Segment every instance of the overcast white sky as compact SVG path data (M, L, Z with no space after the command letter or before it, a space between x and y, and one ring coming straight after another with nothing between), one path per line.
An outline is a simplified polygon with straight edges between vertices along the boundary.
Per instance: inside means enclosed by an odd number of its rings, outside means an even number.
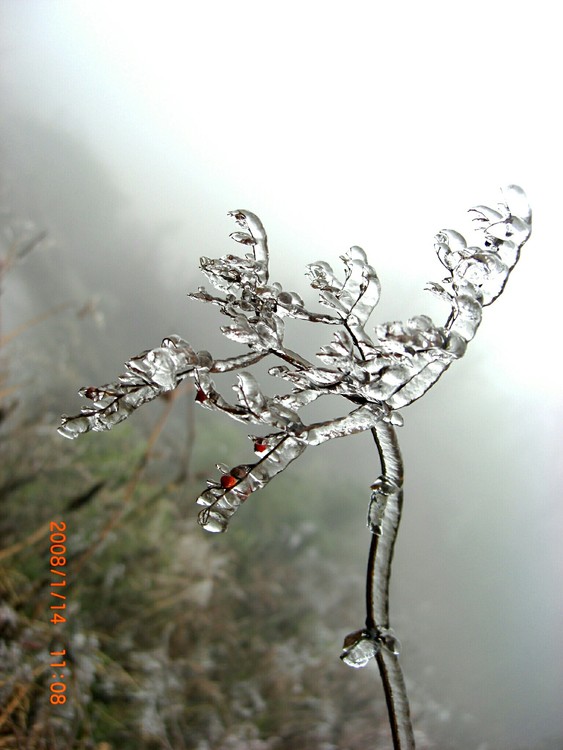
M426 281L444 276L432 249L434 233L444 226L463 227L465 209L477 203L495 203L502 184L522 184L534 208L534 233L502 298L485 313L485 321L471 348L479 351L459 364L460 380L452 373L411 413L427 425L444 427L419 463L430 466L437 451L453 451L452 436L468 428L473 445L457 444L458 454L483 466L488 456L475 454L476 444L492 441L501 452L488 480L477 468L480 483L512 482L508 494L516 509L502 511L527 521L534 514L538 546L544 555L522 573L532 588L538 576L552 593L556 588L550 576L561 573L560 545L552 527L561 528L561 511L552 504L561 488L555 449L560 439L560 320L562 171L561 26L556 3L479 0L468 2L294 2L148 2L116 0L0 0L0 84L6 112L24 112L86 139L128 197L131 215L143 216L143 222L179 221L182 228L160 259L158 274L176 276L193 237L205 236L222 253L230 248L223 239L232 228L224 216L229 209L248 208L262 217L270 237L273 277L300 289L305 264L321 258L333 261L353 243L363 246L382 280L383 296L378 321L429 311L437 320L442 307L421 290ZM530 734L541 737L542 727L555 728L558 716L554 702L533 708L539 724ZM491 377L480 416L472 402L470 377ZM527 678L541 662L539 673L546 675L554 656L547 652L517 666ZM550 604L544 612L547 639L559 632L560 616ZM511 604L514 622L531 617L515 590ZM485 415L501 402L492 438ZM550 701L562 674L549 673ZM527 693L515 705L514 716L531 704ZM439 420L431 409L443 404ZM469 487L466 503L476 500ZM189 264L198 265L196 249Z

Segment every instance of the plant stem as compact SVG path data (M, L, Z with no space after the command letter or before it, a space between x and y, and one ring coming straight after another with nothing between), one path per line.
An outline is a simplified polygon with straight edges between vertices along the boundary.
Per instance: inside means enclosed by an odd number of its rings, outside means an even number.
M381 421L371 430L379 453L382 471L382 480L393 489L387 496L385 509L381 524L381 533L372 536L368 561L366 587L366 628L381 633L381 648L376 657L385 695L388 711L394 750L414 750L415 744L405 684L398 656L393 647L395 641L390 636L386 641L385 634L389 629L389 589L393 551L401 515L403 496L403 465L397 435L392 425Z

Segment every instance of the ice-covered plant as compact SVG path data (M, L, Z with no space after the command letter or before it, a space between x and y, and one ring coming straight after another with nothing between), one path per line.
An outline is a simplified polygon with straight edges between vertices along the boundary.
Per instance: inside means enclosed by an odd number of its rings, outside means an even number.
M512 184L504 189L502 203L495 209L480 205L470 210L481 234L481 244L472 246L455 230L443 230L435 236L435 250L448 275L441 283L430 283L426 288L444 301L450 310L445 325L437 325L425 315L377 326L373 337L365 328L380 295L380 283L362 248L354 246L342 257L344 273L341 279L325 261L308 265L311 286L319 291L326 313L310 311L297 293L283 290L280 284L269 281L269 255L265 230L258 217L245 209L230 212L240 229L230 237L247 251L240 256L229 254L217 259L201 258L201 270L219 293L211 293L201 286L190 298L216 305L229 322L221 328L224 335L247 348L240 356L216 360L208 351L196 351L177 334L164 339L161 346L132 358L116 382L79 391L92 404L73 417L64 416L59 432L70 439L91 430L107 430L125 419L139 406L177 387L186 377L195 380L197 402L204 408L219 411L236 420L256 425L260 434L250 435L256 459L231 467L218 465L218 474L196 500L202 507L198 520L207 531L224 532L238 507L301 455L308 446L367 430L372 433L381 461L381 475L372 483L367 522L372 535L367 568L365 626L346 637L341 658L352 667L362 667L375 657L383 681L395 749L415 747L404 682L398 658L398 643L389 622L389 585L392 556L402 508L403 467L395 427L404 421L398 411L422 396L454 361L461 358L480 324L483 308L498 299L531 231L531 212L523 190ZM287 347L284 338L284 318L293 318L336 328L331 339L318 353L320 366ZM302 422L299 409L323 396L339 395L351 402L351 411L346 416L310 424ZM270 368L269 374L292 384L290 393L269 398L247 368L272 355L284 363ZM217 389L212 375L238 370L234 402L228 401Z

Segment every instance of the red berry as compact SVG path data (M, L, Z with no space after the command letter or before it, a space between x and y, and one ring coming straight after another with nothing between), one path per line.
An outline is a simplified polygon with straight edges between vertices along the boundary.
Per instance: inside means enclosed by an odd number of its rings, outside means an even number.
M254 442L254 451L258 453L259 453L263 452L267 450L268 446L267 442L264 439L260 438Z
M195 398L196 402L202 402L206 401L208 397L207 396L202 389L198 389Z
M237 479L230 474L226 474L221 476L220 482L221 486L225 489L229 489L233 487L237 483Z

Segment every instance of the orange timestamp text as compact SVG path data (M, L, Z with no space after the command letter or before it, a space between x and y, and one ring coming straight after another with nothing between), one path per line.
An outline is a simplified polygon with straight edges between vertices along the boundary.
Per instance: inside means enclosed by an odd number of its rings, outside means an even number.
M63 521L51 521L50 526L50 536L49 559L50 571L53 577L50 583L52 601L50 608L52 615L50 622L57 626L66 622L67 551L66 540L67 524ZM59 671L51 675L53 682L50 683L50 703L54 705L66 704L66 691L65 672ZM66 648L58 651L50 651L50 668L61 670L66 669Z
M67 549L66 544L66 523L62 521L58 522L53 522L50 522L50 539L49 558L51 573L55 578L50 582L51 592L51 596L57 601L50 604L50 610L54 612L49 622L55 624L66 623L66 568L67 560L66 553Z

